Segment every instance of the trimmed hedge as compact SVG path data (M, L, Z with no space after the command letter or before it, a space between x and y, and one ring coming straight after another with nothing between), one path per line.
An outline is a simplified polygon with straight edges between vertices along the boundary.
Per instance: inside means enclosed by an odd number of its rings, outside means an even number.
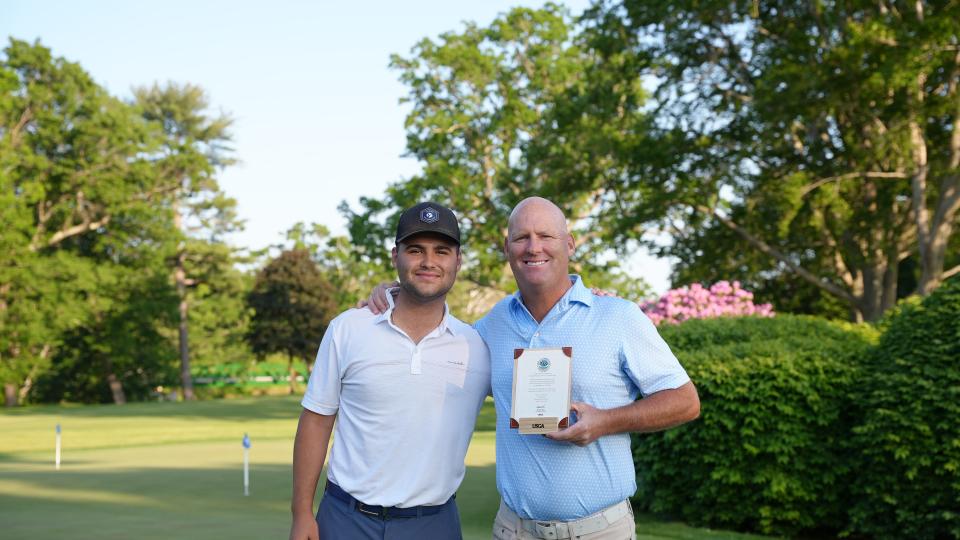
M693 523L750 531L789 535L816 530L840 531L846 524L845 504L852 474L849 450L844 443L853 418L848 417L854 388L860 383L858 363L876 339L875 329L803 316L780 315L774 318L726 318L691 320L677 326L660 327L660 331L696 384L701 398L701 418L696 422L658 434L634 435L634 458L637 471L638 491L634 500L642 509L674 516Z
M859 472L853 485L854 503L850 511L850 531L879 538L960 538L960 280L952 279L922 301L905 304L881 322L886 329L874 353L867 358L867 375L857 395L864 417L854 431L854 445L860 449Z

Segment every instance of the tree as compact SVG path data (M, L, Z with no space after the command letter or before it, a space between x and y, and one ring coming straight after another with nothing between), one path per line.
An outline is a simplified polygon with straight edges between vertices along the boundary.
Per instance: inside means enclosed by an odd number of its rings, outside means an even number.
M329 282L334 295L338 313L355 306L358 299L365 298L377 284L395 279L396 273L392 266L388 267L381 258L374 258L362 255L346 236L331 236L329 229L322 224L297 222L286 233L286 244L271 247L281 250L308 251L325 279Z
M236 202L224 194L218 184L215 174L219 169L233 163L226 145L230 140L229 128L232 121L227 115L211 116L207 114L208 101L203 90L197 86L170 83L162 87L156 85L134 89L135 100L144 117L160 129L160 146L153 157L153 162L172 191L170 200L174 223L182 236L172 263L173 277L179 299L178 339L184 400L195 399L190 369L189 330L190 288L198 285L199 274L209 274L217 268L223 272L232 262L232 252L221 239L224 234L240 227L235 211Z
M247 259L231 256L226 264L208 266L204 273L195 273L197 285L190 289L190 326L191 330L190 347L191 365L210 365L231 362L247 362L252 355L246 339L251 313L245 299L253 284L253 275L235 268L234 262L244 263Z
M156 385L166 385L175 380L176 370L170 360L175 357L175 350L165 331L176 322L176 293L169 283L169 276L161 256L153 265L98 265L90 278L89 291L86 304L88 312L83 324L66 330L59 338L62 344L51 357L50 366L36 377L36 382L28 397L35 402L83 402L124 404L132 400L149 399Z
M391 64L409 90L406 100L413 107L407 118L407 151L422 163L422 173L389 186L383 198L362 198L357 212L342 204L341 209L347 218L357 258L379 262L386 270L391 239L401 210L423 200L434 200L455 210L460 220L465 258L458 282L472 286L476 303L483 304L513 287L509 267L501 255L508 214L516 203L530 195L548 196L567 212L579 244L574 269L598 279L591 283L606 285L610 276L635 290L645 290L645 284L619 275L618 257L607 257L612 247L624 255L632 247L626 243L611 246L611 236L599 224L605 217L599 210L612 203L603 188L604 174L619 167L607 157L643 119L634 116L602 121L587 112L613 98L629 105L644 101L639 81L620 82L619 93L585 84L590 77L610 77L610 72L595 69L593 57L579 46L566 11L553 3L540 10L517 8L498 18L485 28L468 23L462 32L443 33L437 40L423 39L413 49L409 57L393 56Z
M329 323L336 314L335 294L330 284L323 276L306 249L284 251L258 272L254 286L248 297L248 305L253 310L248 335L249 346L260 357L270 354L281 353L287 355L290 378L290 394L294 393L296 376L293 359L303 359L308 366Z
M228 118L207 116L203 91L190 85L136 90L137 104L117 100L96 84L79 65L54 57L48 48L12 39L0 61L0 216L5 226L0 231L0 370L7 406L28 399L57 401L65 398L120 403L146 397L156 383L167 384L171 314L177 312L186 353L186 305L198 301L200 323L207 334L199 339L207 357L214 345L237 350L246 319L242 303L246 282L233 265L237 258L222 236L237 225L233 202L218 189L213 173L227 162L225 143ZM229 322L210 316L214 309Z
M65 334L90 322L92 298L97 294L95 275L109 265L123 264L130 249L164 252L170 224L166 214L156 206L166 191L141 153L149 146L150 134L147 124L130 106L108 95L79 65L52 56L49 48L12 39L0 63L0 220L4 223L0 236L0 371L8 407L24 399L58 350Z
M676 245L663 251L687 253L693 261L715 262L706 255L723 228L764 257L750 261L754 275L774 277L790 272L842 302L855 320L875 320L905 294L900 273L911 260L918 267L915 292L927 295L941 280L960 271L960 257L949 251L960 199L960 6L947 2L832 2L820 3L725 1L663 3L641 0L599 5L587 17L588 38L599 55L621 56L629 51L645 65L641 71L628 75L627 81L647 78L655 87L653 108L658 122L650 135L651 147L670 160L651 160L648 153L620 154L628 172L613 191L626 219L613 224L623 233L634 225L655 223L676 235ZM739 256L726 256L727 268L743 267ZM618 110L608 108L600 117L617 118ZM728 240L726 250L741 250Z

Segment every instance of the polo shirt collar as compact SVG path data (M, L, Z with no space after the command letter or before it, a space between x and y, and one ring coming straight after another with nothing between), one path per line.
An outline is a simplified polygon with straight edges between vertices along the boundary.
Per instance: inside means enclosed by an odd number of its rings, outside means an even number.
M570 278L572 283L572 287L567 292L565 296L567 304L574 302L580 303L590 307L594 301L594 296L591 290L586 287L583 283L583 281L579 275L571 275Z
M387 310L380 314L375 319L375 324L379 324L385 322L390 322L392 313L395 307L395 302L393 293L397 288L386 289L386 296L388 304ZM441 333L446 332L450 333L455 338L458 334L454 327L450 322L451 317L450 313L449 306L445 301L444 306L444 314L438 327ZM436 329L430 332L433 333Z
M586 287L579 275L571 274L569 277L572 287L565 292L557 304L562 310L568 308L571 303L579 303L588 307L592 306L594 300L594 296L591 290ZM521 307L525 309L519 289L512 296L512 302L515 307Z

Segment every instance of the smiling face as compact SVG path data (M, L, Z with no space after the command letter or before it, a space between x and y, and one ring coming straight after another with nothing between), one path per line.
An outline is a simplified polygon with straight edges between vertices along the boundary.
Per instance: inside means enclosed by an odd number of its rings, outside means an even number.
M561 295L569 286L569 260L575 248L573 238L567 231L565 218L559 208L549 201L541 198L529 198L517 205L510 217L508 227L508 235L505 241L504 250L520 290L525 297L530 294L560 291Z
M412 236L399 243L393 250L392 255L393 264L397 270L402 294L407 294L414 302L423 303L443 298L452 287L461 263L459 246L449 238L431 233L425 233Z

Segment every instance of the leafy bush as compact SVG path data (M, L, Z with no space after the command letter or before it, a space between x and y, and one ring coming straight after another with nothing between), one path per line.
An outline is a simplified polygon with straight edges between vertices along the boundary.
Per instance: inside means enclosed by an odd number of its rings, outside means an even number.
M865 379L858 395L864 418L854 430L854 444L860 455L858 474L853 485L854 501L851 510L851 531L880 538L960 538L960 280L955 279L944 284L921 302L910 302L894 311L882 323L886 330L873 354L868 357Z
M774 318L746 317L691 320L676 326L662 326L661 332L697 385L701 400L701 420L661 433L634 436L634 453L639 486L635 500L642 508L679 517L689 522L786 535L821 528L841 530L846 520L844 508L851 469L843 442L852 419L847 417L853 388L858 384L858 359L867 352L876 335L872 328L800 316L780 315Z
M774 313L770 304L753 304L753 293L741 288L739 282L720 281L707 288L697 284L670 290L658 300L642 303L641 308L656 326L662 323L676 324L690 319L709 318L725 316L739 316L752 315L772 317Z

